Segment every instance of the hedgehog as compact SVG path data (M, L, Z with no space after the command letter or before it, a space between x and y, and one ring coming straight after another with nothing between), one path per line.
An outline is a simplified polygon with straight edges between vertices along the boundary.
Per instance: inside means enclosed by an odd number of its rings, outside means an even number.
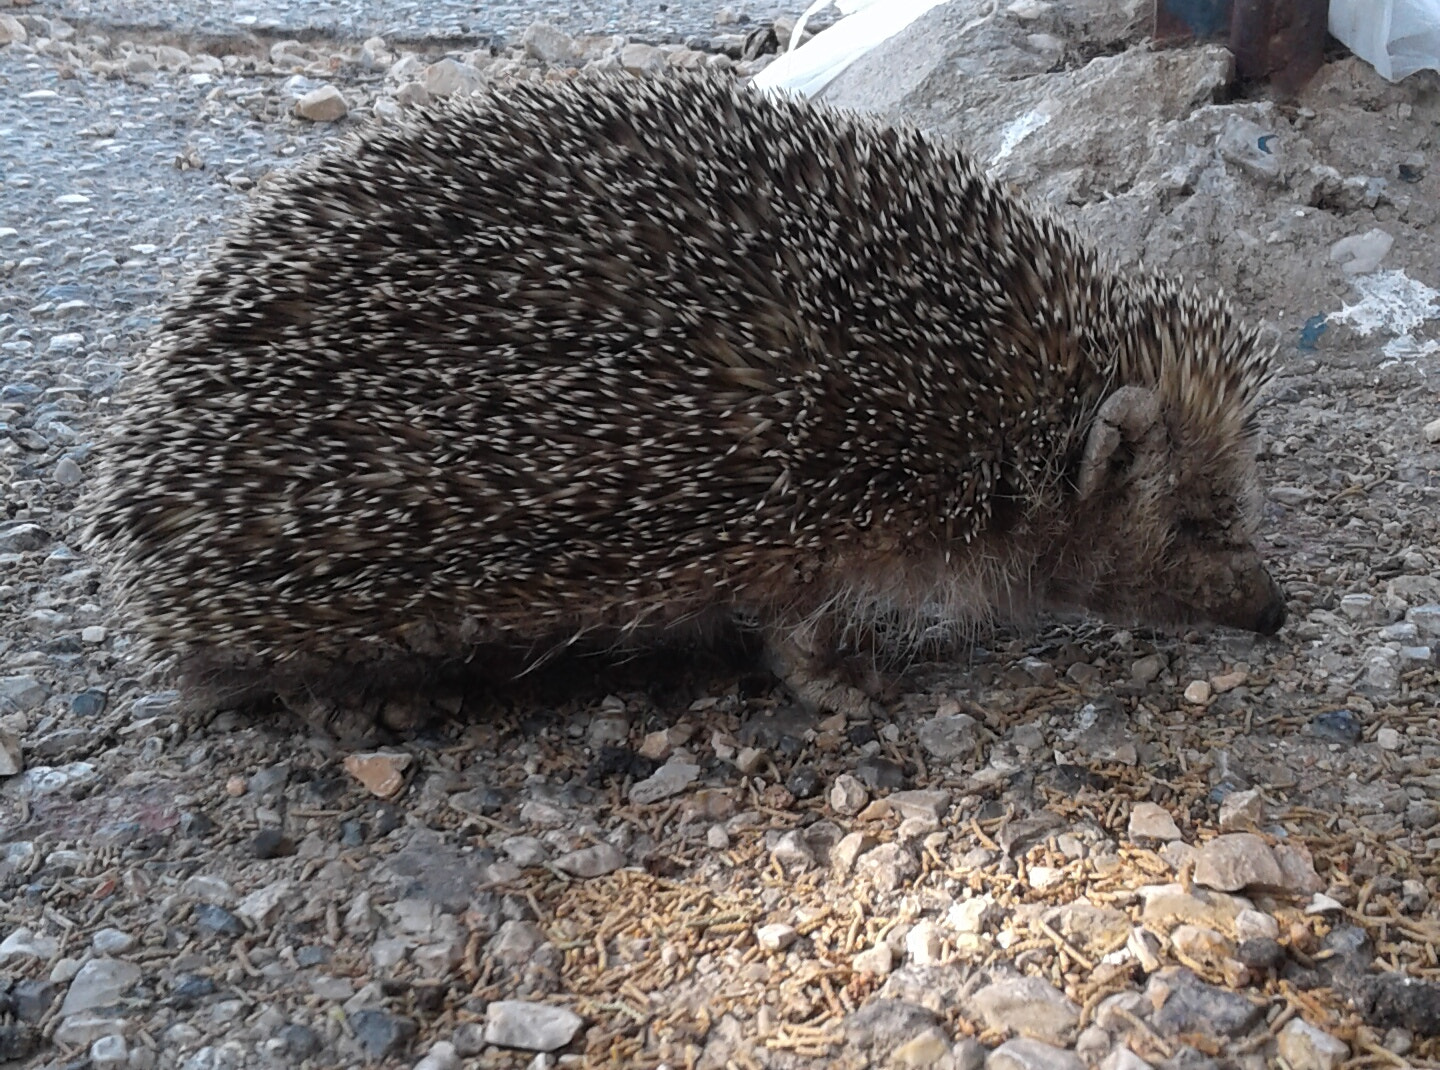
M836 667L857 638L893 651L935 634L1082 611L1127 626L1221 625L1273 634L1285 621L1284 597L1257 552L1256 406L1274 359L1223 296L1110 262L1065 224L990 178L961 150L908 126L758 93L722 76L677 74L645 80L626 75L494 88L358 132L277 178L163 314L157 337L130 378L90 504L89 538L110 565L111 587L145 653L174 665L187 689L332 709L464 663L487 647L522 649L529 665L572 646L639 649L733 624L759 633L770 667L811 707L855 712L867 699Z

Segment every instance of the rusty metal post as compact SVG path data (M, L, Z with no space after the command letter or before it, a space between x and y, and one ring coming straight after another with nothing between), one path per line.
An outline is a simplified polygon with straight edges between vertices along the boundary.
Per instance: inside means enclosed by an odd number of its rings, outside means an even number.
M1269 80L1284 92L1297 92L1321 66L1327 28L1328 0L1234 0L1229 46L1236 57L1238 78L1247 81Z
M1283 92L1297 92L1318 69L1323 58L1328 12L1328 0L1154 0L1154 37L1159 43L1178 43L1188 40L1225 42L1236 56L1236 76L1243 81L1270 81Z

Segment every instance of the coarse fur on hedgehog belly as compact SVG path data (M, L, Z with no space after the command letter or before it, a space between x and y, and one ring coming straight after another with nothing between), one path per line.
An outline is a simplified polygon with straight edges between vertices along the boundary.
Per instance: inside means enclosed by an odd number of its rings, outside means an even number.
M862 633L904 653L941 634L1044 608L1075 607L1123 618L1277 625L1275 586L1255 559L1254 405L1269 359L1223 299L1109 265L1062 224L1015 199L959 152L916 131L795 101L773 101L713 75L511 86L420 111L400 126L375 126L276 179L166 312L157 338L129 383L90 502L89 541L109 562L110 585L147 650L245 690L324 695L360 672L400 684L498 645L527 651L533 662L575 645L625 646L701 636L729 615L756 622L787 672Z

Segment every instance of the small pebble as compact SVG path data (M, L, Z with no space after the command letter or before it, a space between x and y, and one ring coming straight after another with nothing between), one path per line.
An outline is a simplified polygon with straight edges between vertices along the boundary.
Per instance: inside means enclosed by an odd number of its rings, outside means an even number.
M1193 704L1202 705L1208 703L1212 696L1211 684L1204 680L1194 680L1185 688L1184 695L1185 700Z
M1355 713L1347 709L1339 709L1320 714L1312 719L1309 726L1312 734L1321 738L1345 744L1352 745L1360 740L1363 730L1363 724Z
M245 925L236 915L221 907L202 903L194 908L194 919L200 928L223 935L237 937L245 933Z
M315 122L332 122L342 118L349 112L348 103L339 89L333 86L323 86L307 93L296 100L295 111L300 118Z
M96 931L91 939L91 945L97 954L109 956L123 955L132 949L136 943L135 938L129 934L111 927L107 927Z
M251 852L256 859L267 860L293 854L295 849L294 843L277 828L265 828L256 833L251 840Z
M1162 841L1180 840L1182 834L1169 812L1157 804L1150 802L1139 802L1132 805L1128 825L1128 835L1131 840L1141 840L1146 839Z
M892 791L904 787L904 770L891 760L877 757L868 757L860 760L857 764L855 774L859 781L872 791Z
M378 1060L399 1055L417 1031L417 1024L408 1018L398 1016L382 1010L366 1008L346 1016L362 1051L369 1059Z
M781 951L793 944L799 935L793 926L781 923L776 923L759 927L755 932L757 942L761 947L771 951Z
M881 977L889 975L894 967L894 955L888 944L882 943L855 955L852 960L852 968L857 974Z
M382 799L388 800L397 797L404 789L406 782L404 774L413 762L411 756L403 752L387 751L354 753L347 756L343 763L344 769L372 794Z
M1279 1054L1292 1070L1334 1070L1349 1058L1350 1048L1344 1041L1296 1017L1291 1019L1279 1033L1277 1043Z

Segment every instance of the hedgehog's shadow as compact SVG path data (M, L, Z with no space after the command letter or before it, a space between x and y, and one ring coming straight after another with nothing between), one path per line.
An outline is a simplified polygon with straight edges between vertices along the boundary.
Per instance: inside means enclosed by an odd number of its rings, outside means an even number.
M611 694L646 694L653 708L681 713L700 699L735 690L746 700L783 692L783 685L763 667L762 644L755 633L737 629L705 643L662 643L634 649L600 648L575 645L546 657L538 666L526 650L480 647L464 662L395 661L327 666L299 664L260 670L193 660L179 666L180 689L194 713L228 714L269 724L290 723L346 750L400 742L421 733L498 720L525 720L538 712L597 706Z
M644 694L653 709L683 714L695 701L734 692L741 700L810 707L810 703L775 675L767 661L765 639L757 630L737 623L683 639L662 640L635 647L578 643L550 649L538 660L533 649L478 647L464 662L411 659L337 665L294 661L280 667L235 665L193 658L178 665L179 687L192 714L226 713L271 724L290 722L346 749L400 742L419 733L502 719L524 721L537 712L592 707L613 694ZM913 651L897 661L881 646L851 640L817 669L883 703L897 698L916 669L945 652L967 663L970 655L950 647Z

